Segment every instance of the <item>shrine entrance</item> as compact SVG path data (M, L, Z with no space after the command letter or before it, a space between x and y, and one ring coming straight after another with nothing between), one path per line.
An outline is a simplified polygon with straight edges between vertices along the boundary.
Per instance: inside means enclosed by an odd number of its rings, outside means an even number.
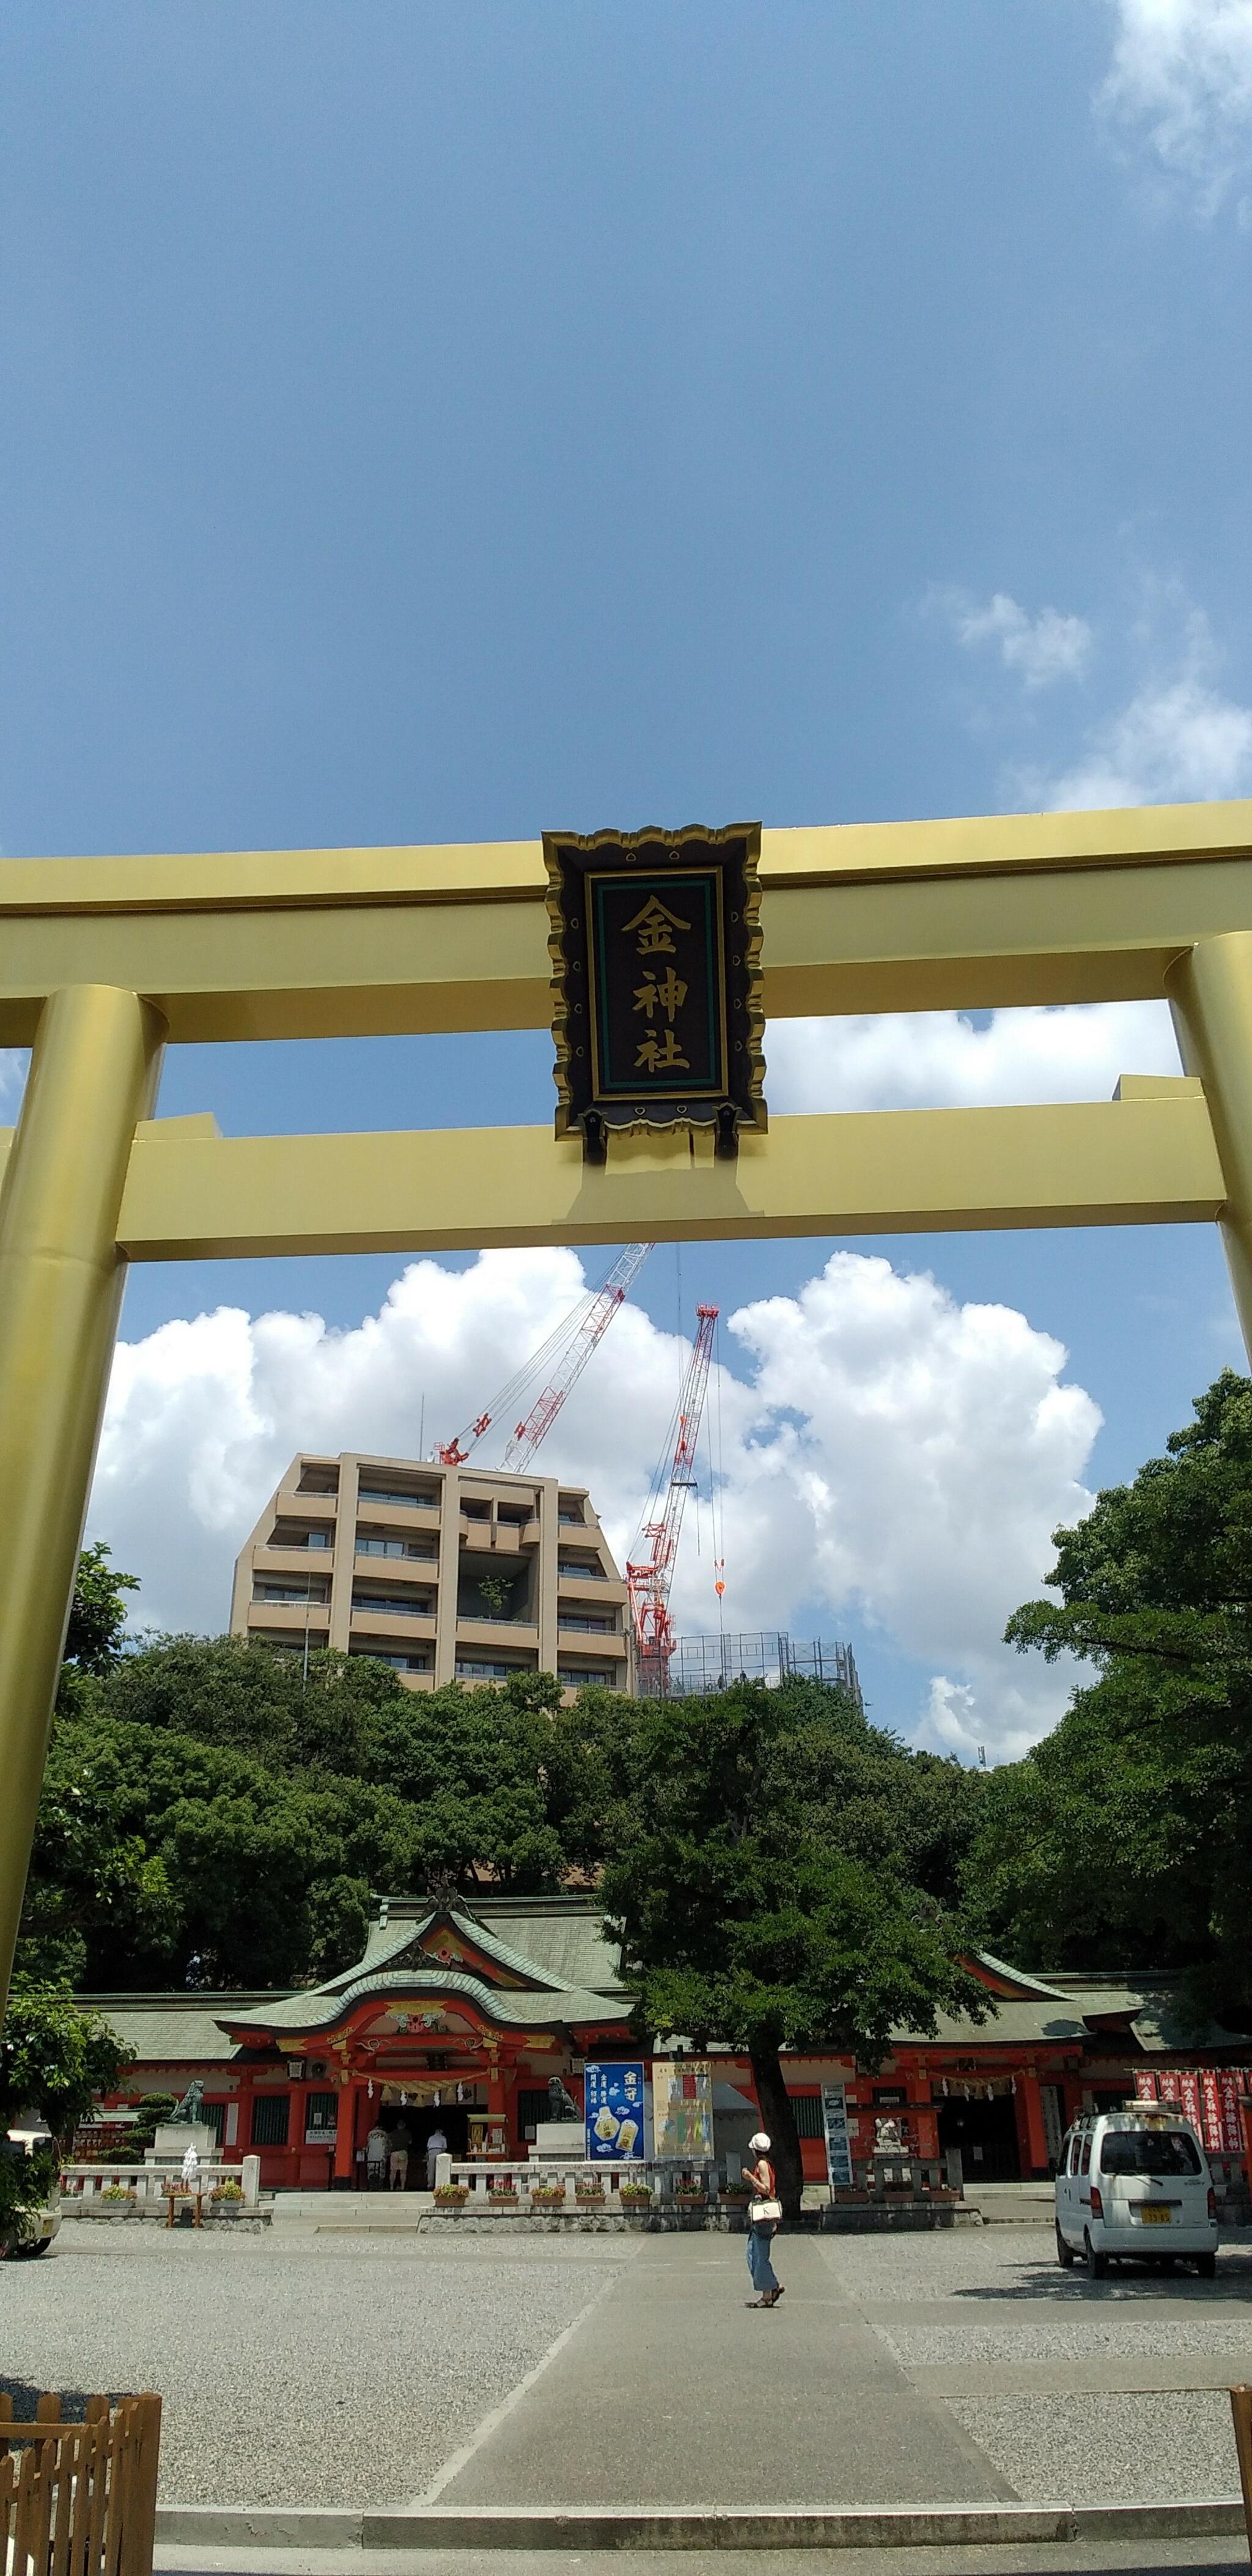
M685 867L683 900L660 926L631 917L618 928L681 960L681 975L607 984L592 1026L576 947L587 925L539 843L5 861L0 881L0 1046L33 1049L18 1129L0 1133L0 1768L0 2001L6 1993L127 1263L362 1251L417 1251L1219 1221L1245 1336L1252 1347L1252 801L759 831L759 860L701 947L674 948L727 831L562 842L550 860L586 859L611 841L622 870ZM1123 1077L1114 1101L767 1117L759 1064L762 1020L1117 1001L1168 998L1187 1070L1180 1077ZM211 1113L160 1120L154 1114L166 1045L532 1029L554 1033L558 1132L550 1126L223 1138ZM656 1039L621 1054L624 1027L645 1004ZM719 956L729 979L698 1022L691 1015ZM758 849L757 826L734 826L738 868Z

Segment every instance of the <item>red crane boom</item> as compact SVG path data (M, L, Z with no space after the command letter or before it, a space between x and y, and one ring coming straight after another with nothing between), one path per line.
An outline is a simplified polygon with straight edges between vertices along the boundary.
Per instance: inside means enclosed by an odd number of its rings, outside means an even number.
M597 1289L587 1292L494 1399L492 1405L447 1443L436 1446L436 1457L446 1465L461 1465L486 1431L523 1401L538 1376L541 1380L539 1391L509 1437L502 1463L508 1472L523 1472L556 1419L566 1399L619 1308L653 1247L649 1244L628 1245Z
M666 1695L673 1638L668 1602L687 1493L695 1486L696 1445L703 1411L718 1307L697 1306L698 1329L671 1426L671 1433L652 1488L646 1515L626 1569L641 1695Z

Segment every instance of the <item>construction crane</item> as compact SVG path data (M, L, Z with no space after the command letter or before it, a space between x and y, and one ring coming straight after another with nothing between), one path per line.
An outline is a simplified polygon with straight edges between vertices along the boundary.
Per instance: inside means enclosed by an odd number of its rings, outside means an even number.
M673 1634L669 1613L669 1595L687 1494L696 1487L696 1447L704 1405L718 1307L697 1306L698 1329L642 1525L626 1569L629 1601L635 1640L639 1692L646 1697L667 1695Z
M515 1426L505 1448L502 1464L508 1472L523 1472L556 1419L566 1399L640 1271L652 1247L648 1243L628 1245L598 1288L587 1292L484 1411L448 1443L437 1445L435 1455L443 1465L461 1465L491 1425L510 1415L539 1379L539 1391Z

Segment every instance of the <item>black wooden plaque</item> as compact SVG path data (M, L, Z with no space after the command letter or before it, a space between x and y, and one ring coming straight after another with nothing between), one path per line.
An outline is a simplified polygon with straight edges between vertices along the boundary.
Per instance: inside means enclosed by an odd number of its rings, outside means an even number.
M739 1128L767 1124L762 1084L758 860L760 825L711 830L544 836L553 973L558 1135L581 1130L588 1154L599 1158L611 1129L712 1127L720 1150L733 1152Z

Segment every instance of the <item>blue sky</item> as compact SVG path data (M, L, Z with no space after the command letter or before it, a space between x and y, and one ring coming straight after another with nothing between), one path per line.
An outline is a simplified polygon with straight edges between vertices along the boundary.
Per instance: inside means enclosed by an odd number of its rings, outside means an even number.
M12 0L0 36L5 608L0 644L0 844L20 855L456 840L754 815L774 825L1252 792L1247 422L1252 413L1252 11L1245 0L1174 0L1167 43L1150 0L885 0L436 5ZM1237 1344L1217 1239L1186 1230L856 1244L934 1278L952 1306L1005 1305L1070 1353L1051 1373L1100 1409L1055 1469L1056 1494L1132 1473ZM228 1132L548 1118L553 1094L544 1038L172 1051L162 1109L213 1108ZM270 1471L265 1442L223 1487L159 1436L177 1365L167 1338L140 1408L154 1463L147 1523L114 1508L136 1417L119 1418L95 1517L143 1573L155 1616L204 1619ZM881 1715L915 1732L936 1670L985 1700L1002 1747L1043 1722L994 1701L994 1583L963 1643L899 1612L902 1585L821 1546L777 1613L795 1628L852 1635ZM218 1307L317 1314L350 1338L404 1265L378 1260L153 1269L131 1278L123 1330L131 1346ZM1074 1086L1071 1019L1047 1032L1044 1069L1022 1075L1010 1020L948 1031L909 1097L1046 1096ZM793 1243L685 1252L684 1304L794 1299L833 1247ZM834 1023L812 1039L827 1104L896 1099ZM775 1476L838 1478L840 1409L782 1465L772 1412ZM675 1327L676 1259L656 1253L636 1294L662 1334ZM1163 1061L1151 1015L1102 1032L1098 1091L1123 1039ZM183 1594L158 1539L168 1523L213 1581ZM655 1339L619 1359L671 1379L678 1349ZM773 1615L761 1571L739 1585L744 1624ZM783 1037L769 1097L800 1105ZM296 1446L291 1405L272 1407L274 1453ZM1030 1524L1042 1577L1052 1485ZM545 1271L532 1321L569 1287ZM343 1387L320 1426L355 1427ZM585 1415L589 1483L608 1477ZM495 1354L466 1345L467 1386Z

